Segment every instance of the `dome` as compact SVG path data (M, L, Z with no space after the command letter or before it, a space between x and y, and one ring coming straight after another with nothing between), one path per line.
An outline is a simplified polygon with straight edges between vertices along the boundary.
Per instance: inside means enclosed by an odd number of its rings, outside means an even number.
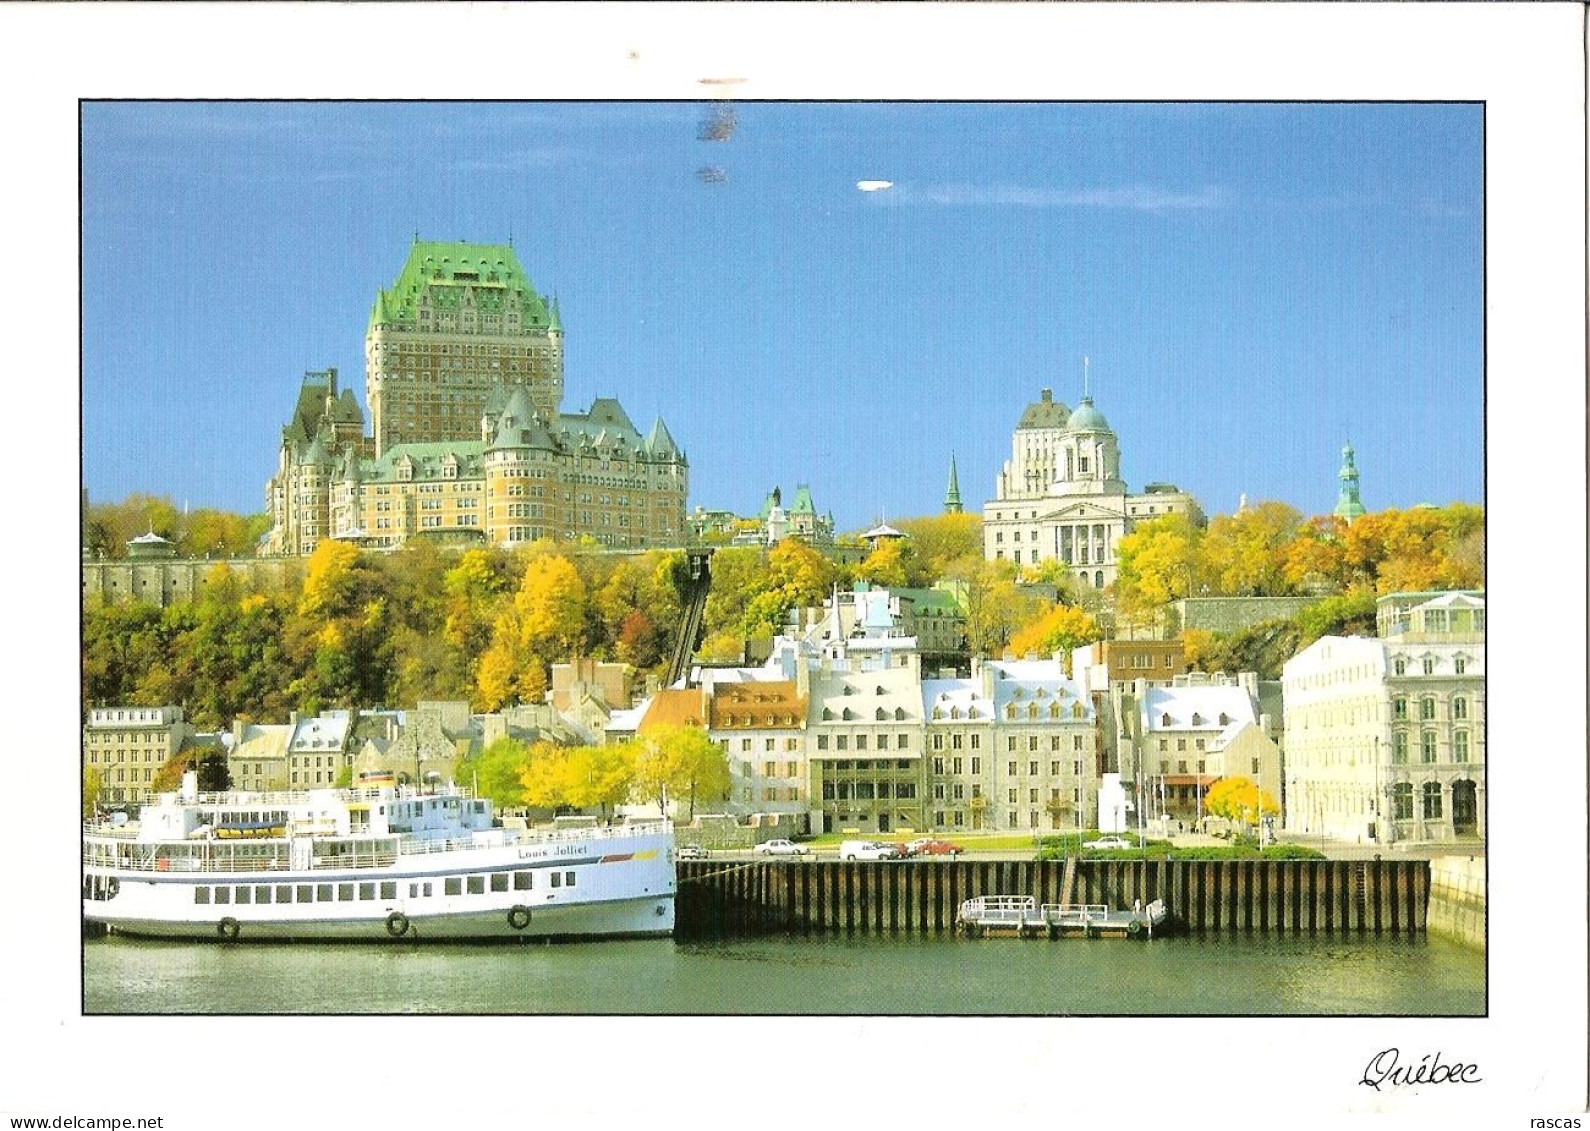
M1109 426L1104 416L1093 405L1091 397L1084 396L1076 410L1072 413L1066 426L1069 431L1109 431Z

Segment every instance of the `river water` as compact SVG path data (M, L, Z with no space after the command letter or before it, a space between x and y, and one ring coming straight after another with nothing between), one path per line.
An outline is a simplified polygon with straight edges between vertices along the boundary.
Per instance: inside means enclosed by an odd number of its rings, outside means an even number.
M1337 1015L1478 1016L1486 1011L1484 954L1438 938L1344 938L1228 935L1128 941L929 938L758 938L687 944L656 940L521 946L311 944L227 946L110 937L84 940L84 1006L87 1013L769 1014L840 1015Z

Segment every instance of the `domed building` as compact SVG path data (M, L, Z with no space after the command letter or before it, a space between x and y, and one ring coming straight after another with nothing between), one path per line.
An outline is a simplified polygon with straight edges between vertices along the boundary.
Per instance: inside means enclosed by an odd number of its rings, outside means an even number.
M1120 474L1119 443L1104 414L1086 393L1074 411L1053 398L1052 389L1042 389L1039 400L1026 407L1013 434L1011 458L1005 462L997 482L995 497L983 505L985 557L1026 566L1056 559L1071 568L1080 583L1100 590L1115 583L1117 543L1136 523L1180 512L1201 526L1205 517L1195 498L1170 484L1152 482L1139 494L1132 494Z

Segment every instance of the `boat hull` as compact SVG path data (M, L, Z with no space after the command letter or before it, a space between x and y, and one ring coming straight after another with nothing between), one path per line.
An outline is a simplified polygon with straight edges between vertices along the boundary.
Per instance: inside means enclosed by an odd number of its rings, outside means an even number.
M223 872L85 867L82 911L86 928L149 937L227 942L317 940L398 941L540 940L668 935L673 931L676 882L670 835L630 835L516 844L464 851L407 854L378 867Z

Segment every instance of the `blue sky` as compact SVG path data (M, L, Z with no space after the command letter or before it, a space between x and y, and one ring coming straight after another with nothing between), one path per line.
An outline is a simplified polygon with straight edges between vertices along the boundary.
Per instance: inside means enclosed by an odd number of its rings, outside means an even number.
M537 289L558 294L566 332L566 412L616 395L643 431L659 413L692 460L690 503L753 512L770 486L805 484L845 530L940 509L952 449L968 508L989 497L1020 411L1044 386L1074 405L1088 355L1095 401L1118 433L1127 483L1170 481L1196 494L1210 514L1233 511L1241 493L1322 514L1334 506L1341 443L1355 444L1368 508L1483 500L1482 150L1479 106L1361 105L739 103L731 140L698 140L710 103L187 103L86 103L82 115L84 483L93 502L145 491L197 505L258 512L302 372L334 365L363 402L363 335L376 290L393 283L413 237L513 243ZM889 190L859 192L860 179L891 180ZM724 170L721 184L697 178L708 164Z

